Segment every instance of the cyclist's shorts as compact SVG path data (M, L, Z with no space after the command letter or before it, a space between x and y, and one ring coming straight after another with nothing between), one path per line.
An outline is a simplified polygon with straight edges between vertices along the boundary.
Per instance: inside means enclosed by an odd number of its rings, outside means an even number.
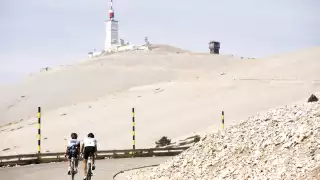
M72 159L70 158L73 157L78 158L79 152L77 151L73 152L69 150L68 151L68 159Z
M93 155L94 155L94 154L96 150L94 146L87 146L86 148L85 146L84 153L84 159L87 160L90 154Z
M69 155L68 158L69 160L73 157L77 159L78 157L78 155Z

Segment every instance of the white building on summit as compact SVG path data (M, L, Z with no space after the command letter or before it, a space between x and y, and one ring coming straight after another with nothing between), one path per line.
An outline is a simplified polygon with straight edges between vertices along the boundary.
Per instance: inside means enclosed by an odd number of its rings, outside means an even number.
M95 51L95 49L91 52L88 53L88 57L90 58L102 56L109 53L119 52L126 51L142 51L149 50L149 46L150 44L147 38L145 39L146 43L147 44L139 45L134 45L129 42L126 42L122 39L119 40L119 30L118 21L115 20L115 14L113 8L113 0L110 0L110 6L109 13L108 11L109 16L108 20L105 21L106 27L105 31L106 33L104 45L104 47L102 51Z
M116 48L119 44L119 37L118 20L117 22L114 18L113 1L111 0L110 8L109 13L109 18L106 22L106 32L105 47L105 51L107 51L110 49Z

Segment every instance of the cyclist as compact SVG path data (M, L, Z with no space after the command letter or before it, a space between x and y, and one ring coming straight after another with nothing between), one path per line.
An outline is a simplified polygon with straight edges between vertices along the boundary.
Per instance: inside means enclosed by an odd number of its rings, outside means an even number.
M68 175L70 175L71 171L71 157L75 157L75 171L77 174L78 162L78 157L80 150L80 141L76 138L78 138L78 135L75 133L71 133L71 138L68 142L67 148L66 150L65 157L69 156L68 157Z
M92 156L92 170L95 170L95 158L94 158L96 154L97 150L97 142L95 138L93 133L89 133L85 139L83 141L81 148L81 153L83 154L84 162L84 180L86 179L87 167L87 161L89 156Z

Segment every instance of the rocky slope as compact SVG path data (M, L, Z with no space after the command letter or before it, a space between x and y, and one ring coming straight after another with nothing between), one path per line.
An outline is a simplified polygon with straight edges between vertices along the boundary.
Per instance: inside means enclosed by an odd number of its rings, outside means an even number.
M320 160L320 102L313 102L296 105L288 107L288 106L270 110L263 114L259 114L244 121L239 124L231 126L223 131L219 131L206 135L203 139L190 149L159 166L155 168L142 170L135 173L126 179L132 179L149 180L154 179L169 180L199 179L203 180L224 179L268 179L272 180L281 179L317 179L319 170Z

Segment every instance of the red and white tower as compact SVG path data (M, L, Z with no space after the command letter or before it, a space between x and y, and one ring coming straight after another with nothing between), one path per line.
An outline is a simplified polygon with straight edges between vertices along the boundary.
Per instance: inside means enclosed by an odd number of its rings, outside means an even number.
M114 14L113 5L113 1L111 0L110 4L109 17L110 20L114 20Z
M106 33L105 46L105 50L111 49L119 45L118 38L119 31L118 26L118 20L117 22L114 18L115 13L114 15L113 4L113 0L110 0L110 7L109 14L109 18L106 22Z

